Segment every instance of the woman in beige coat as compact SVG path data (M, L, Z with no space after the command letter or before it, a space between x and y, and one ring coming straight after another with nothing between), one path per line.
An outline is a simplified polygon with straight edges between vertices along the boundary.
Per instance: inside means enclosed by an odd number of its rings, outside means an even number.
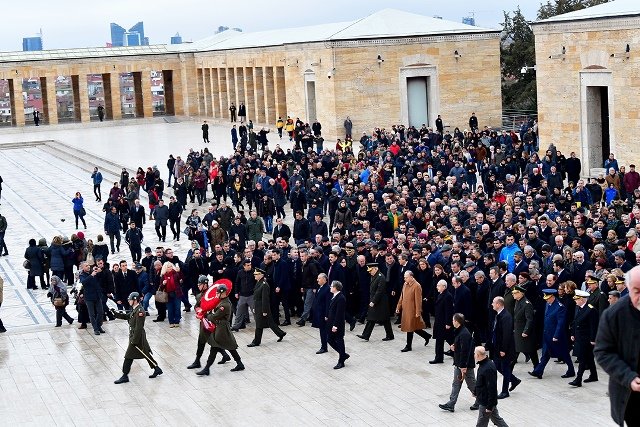
M426 326L422 318L422 289L420 285L414 277L412 272L409 270L404 273L404 285L396 309L396 313L401 313L401 330L407 333L406 347L402 349L401 352L407 352L412 350L412 343L414 333L425 339L425 347L432 336L424 330Z

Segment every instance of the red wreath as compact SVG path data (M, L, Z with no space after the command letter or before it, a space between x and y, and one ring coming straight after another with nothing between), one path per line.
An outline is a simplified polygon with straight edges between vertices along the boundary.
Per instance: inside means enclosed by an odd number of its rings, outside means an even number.
M200 305L196 311L196 317L201 320L205 329L210 332L215 331L215 324L207 320L205 316L209 312L215 309L219 305L220 299L218 295L218 287L224 284L227 288L227 295L231 292L233 286L231 281L227 279L220 279L207 289L200 302Z

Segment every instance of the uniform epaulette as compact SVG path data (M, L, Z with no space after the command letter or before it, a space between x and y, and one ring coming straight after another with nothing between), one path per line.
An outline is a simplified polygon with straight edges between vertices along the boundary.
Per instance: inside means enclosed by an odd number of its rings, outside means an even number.
M562 303L558 301L558 305L560 306L564 306L563 305Z
M525 300L527 301L525 303L527 304L531 304L529 300Z
M592 309L595 307L591 304L588 304L588 307Z

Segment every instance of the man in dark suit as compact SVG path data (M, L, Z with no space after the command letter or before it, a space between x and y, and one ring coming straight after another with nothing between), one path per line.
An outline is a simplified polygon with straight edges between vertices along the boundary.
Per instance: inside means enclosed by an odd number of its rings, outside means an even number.
M315 354L322 354L327 352L327 346L328 336L329 336L327 323L329 307L331 299L331 293L328 285L327 274L321 273L317 276L317 280L319 287L317 290L316 295L313 301L311 321L311 326L319 329L319 331L321 342L321 347Z
M564 260L557 260L553 262L553 268L555 273L557 277L557 283L560 284L565 282L571 280L571 274L565 268L565 264Z
M492 350L491 354L497 369L503 376L502 392L496 397L499 399L509 397L509 392L516 388L521 381L512 374L512 361L515 355L515 342L513 332L513 319L510 313L505 309L503 297L495 297L492 302L492 308L497 313L494 321L492 333Z
M519 250L514 253L514 268L513 273L517 276L522 272L528 272L529 264L523 260L523 252Z
M574 355L579 359L579 365L576 378L568 384L577 387L582 387L582 377L587 367L590 372L589 377L583 381L586 383L598 381L598 376L594 359L594 349L598 327L599 317L597 309L593 306L587 303L588 292L576 289L574 299L576 302L576 311L571 331L571 339L574 343Z
M145 212L144 206L141 205L139 199L136 199L133 206L131 208L129 213L130 221L133 221L136 225L137 228L142 229L146 221Z
M283 219L279 217L276 221L276 225L273 231L273 237L275 241L279 237L288 243L291 236L291 230L289 226L283 223Z
M338 352L339 356L338 362L333 369L340 369L344 367L344 362L351 356L345 350L345 345L344 341L345 329L346 299L342 292L342 284L338 281L332 281L330 290L333 295L329 306L329 310L327 318L328 338L328 343L332 348Z

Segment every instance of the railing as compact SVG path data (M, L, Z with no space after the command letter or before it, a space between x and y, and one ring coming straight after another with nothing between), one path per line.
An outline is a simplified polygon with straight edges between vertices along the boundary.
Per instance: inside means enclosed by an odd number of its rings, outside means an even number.
M523 121L528 122L530 119L537 120L537 111L533 110L503 110L502 117L502 129L509 131L513 130L518 132Z

